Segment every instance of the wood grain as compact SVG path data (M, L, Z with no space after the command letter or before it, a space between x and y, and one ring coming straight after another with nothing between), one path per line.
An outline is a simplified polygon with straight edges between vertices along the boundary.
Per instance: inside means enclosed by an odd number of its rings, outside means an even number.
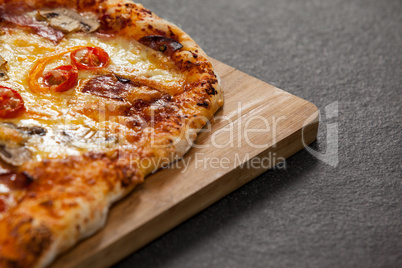
M318 124L318 110L313 104L272 86L213 59L215 67L221 78L225 93L225 105L216 115L216 120L212 123L211 130L200 134L197 140L197 146L205 148L192 148L183 161L175 163L172 167L160 171L148 177L145 183L136 188L132 193L112 207L106 226L101 231L58 258L52 267L107 267L117 262L210 205L258 176L284 159L294 154L316 139Z

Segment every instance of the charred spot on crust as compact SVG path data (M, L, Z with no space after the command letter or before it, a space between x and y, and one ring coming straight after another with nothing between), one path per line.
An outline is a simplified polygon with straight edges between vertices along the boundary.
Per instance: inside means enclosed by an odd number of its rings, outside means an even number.
M128 188L126 187L130 186L131 182L132 182L132 178L128 177L126 177L121 180L121 186L124 188Z
M141 11L149 14L150 15L152 15L152 11L151 11L147 9L143 8L142 10L141 8Z
M209 104L207 101L205 101L201 103L197 103L197 106L208 108Z
M172 30L170 26L168 26L169 32L170 39L171 38L176 39L176 35Z
M162 36L160 35L152 35L143 37L139 40L140 43L153 49L161 52L168 56L172 56L176 51L181 49L184 46L172 38Z
M206 91L208 95L216 95L218 93L215 88L211 85L207 87L206 90Z
M98 13L102 15L99 17L100 27L99 31L105 33L117 33L121 30L126 28L133 24L133 22L129 13L124 13L123 15L121 10L117 10L116 13L119 14L115 17L109 14L107 14L107 9L103 9Z
M206 88L205 90L208 95L216 95L218 94L217 90L216 90L214 85L219 83L218 82L218 81L215 74L212 74L216 77L215 78L208 81L209 82L204 82L203 81L202 86L205 86Z

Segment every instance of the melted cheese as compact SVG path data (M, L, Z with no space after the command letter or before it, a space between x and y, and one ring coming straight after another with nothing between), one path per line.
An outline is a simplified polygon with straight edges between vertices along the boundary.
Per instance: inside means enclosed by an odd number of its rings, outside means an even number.
M35 94L28 89L27 77L37 61L42 58L76 46L98 46L106 50L111 59L111 64L107 67L108 71L120 75L126 75L144 78L163 84L180 88L184 82L184 76L179 72L172 71L172 62L158 53L151 51L135 41L130 41L120 37L110 37L97 34L70 34L56 46L46 39L19 29L13 29L0 37L0 53L8 62L8 70L9 80L0 82L0 85L9 87L19 91L24 100L27 111L23 116L13 120L0 120L4 122L11 122L21 126L41 126L47 130L47 134L43 136L32 136L25 145L33 154L38 161L44 158L56 158L74 154L78 154L90 150L104 149L116 146L115 138L109 135L106 126L112 124L95 120L81 113L74 112L75 103L82 102L95 98L101 104L105 99L80 92L80 89L87 80L97 75L89 71L80 71L78 84L74 89L61 93ZM45 71L61 65L71 64L69 53L58 59L53 61L46 67ZM120 140L119 145L125 142Z

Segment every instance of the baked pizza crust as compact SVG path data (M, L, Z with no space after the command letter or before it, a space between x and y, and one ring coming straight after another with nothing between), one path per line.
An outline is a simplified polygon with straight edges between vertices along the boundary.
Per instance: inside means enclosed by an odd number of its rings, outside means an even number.
M39 161L30 161L21 166L19 170L28 174L32 181L19 204L5 214L0 222L0 267L46 267L61 253L75 245L78 241L91 235L104 225L110 206L128 193L148 175L166 163L166 159L173 161L183 156L189 150L199 131L223 104L223 93L217 76L206 54L189 36L176 26L158 17L141 5L126 1L107 0L103 1L90 0L74 1L61 0L43 1L28 0L24 2L35 9L49 9L57 7L66 7L75 9L79 12L94 12L98 17L103 31L125 37L137 41L146 36L156 35L171 38L182 44L183 48L173 54L171 58L186 78L184 90L178 94L173 94L175 109L168 110L163 104L148 127L142 130L140 137L129 146L107 150L89 151L83 154ZM151 165L142 163L143 159L153 160ZM171 103L171 99L161 99L167 104ZM16 2L0 0L0 4Z

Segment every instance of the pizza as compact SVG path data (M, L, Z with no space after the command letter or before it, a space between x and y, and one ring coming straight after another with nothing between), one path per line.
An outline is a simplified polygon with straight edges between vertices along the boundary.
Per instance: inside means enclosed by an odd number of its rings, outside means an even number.
M61 253L72 247L79 241L95 233L104 225L110 206L127 194L149 174L183 156L190 148L200 130L223 104L223 94L217 74L204 51L180 28L160 18L140 4L117 0L40 0L13 1L0 0L0 267L46 267Z

